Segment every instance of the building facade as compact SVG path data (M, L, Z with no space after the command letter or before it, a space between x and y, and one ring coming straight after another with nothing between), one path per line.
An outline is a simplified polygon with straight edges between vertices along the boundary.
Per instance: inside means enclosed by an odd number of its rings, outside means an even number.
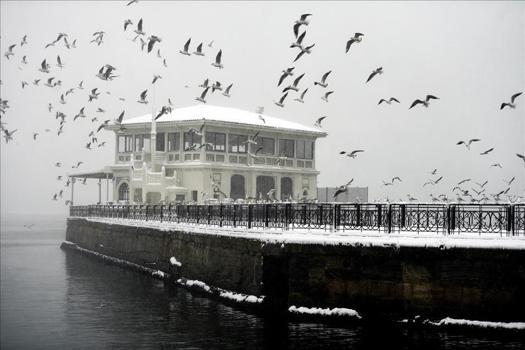
M119 125L114 124L106 127L116 133L115 164L109 167L113 180L113 196L115 200L137 203L182 202L200 202L214 200L296 200L317 198L317 177L319 173L315 167L315 140L327 134L318 129L257 113L231 108L203 105L176 109L154 121L150 115L125 120Z

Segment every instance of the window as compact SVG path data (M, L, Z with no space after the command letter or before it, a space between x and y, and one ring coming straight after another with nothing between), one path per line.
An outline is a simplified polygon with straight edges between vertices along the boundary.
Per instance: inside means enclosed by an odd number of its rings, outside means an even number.
M206 132L206 144L207 142L206 149L208 151L217 151L224 152L226 149L226 134L222 133L210 132Z
M148 134L142 134L138 135L135 135L135 152L142 152L144 149L145 153L150 151L150 135Z
M184 148L185 150L193 145L199 146L201 145L202 137L203 136L199 136L194 133L185 132L184 135Z
M221 173L213 173L212 177L213 183L219 186L221 186Z
M165 133L158 133L156 136L156 150L164 152L165 150Z
M295 154L294 149L295 151L295 145L294 140L281 139L280 141L279 139L279 155L282 155L289 158L293 158Z
M118 137L118 145L119 153L129 152L133 152L132 146L133 140L133 136L131 135L122 135Z
M228 140L229 142L229 152L232 153L246 153L246 148L247 136L243 135L239 135L229 134Z
M274 155L275 153L275 142L273 138L259 137L257 140L257 144L254 149L253 152L255 152L258 148L262 147L261 151L259 151L259 154L268 155Z
M198 191L194 190L192 192L191 190L192 196L192 200L195 202L199 201L198 200Z
M119 200L126 201L129 199L129 187L127 183L123 183L119 186L118 195Z
M304 159L313 159L314 145L313 141L305 140L298 140L297 143L297 158Z
M176 132L177 133L168 133L168 151L174 151L176 152L180 150L180 133Z

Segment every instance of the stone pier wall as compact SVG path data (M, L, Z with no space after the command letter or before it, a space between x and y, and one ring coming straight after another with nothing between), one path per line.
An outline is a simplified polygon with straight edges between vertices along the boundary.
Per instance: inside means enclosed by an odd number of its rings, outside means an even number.
M407 318L419 315L429 318L449 317L497 321L525 321L525 251L517 250L456 248L452 249L401 247L392 246L378 247L308 244L267 243L257 239L177 231L163 231L156 229L95 222L79 218L68 219L66 239L84 248L168 272L168 259L173 256L183 263L182 276L191 279L201 280L209 285L256 296L264 295L269 308L283 309L291 305L313 307L344 307L354 309L363 315L396 318Z

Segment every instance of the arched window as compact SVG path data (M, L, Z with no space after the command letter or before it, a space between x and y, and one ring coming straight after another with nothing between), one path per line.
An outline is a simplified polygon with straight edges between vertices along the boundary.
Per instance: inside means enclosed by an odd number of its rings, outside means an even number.
M128 184L124 182L119 186L118 195L118 200L126 201L129 200L129 188Z
M230 183L230 198L235 199L233 200L240 199L244 199L246 194L245 191L245 180L244 176L237 174L233 175L232 175Z
M293 182L291 178L289 177L282 177L281 180L281 200L287 200L291 198L292 197L293 199Z
M259 196L264 199L269 199L268 192L269 194L270 190L275 189L275 182L273 177L267 176L258 176L256 179L256 190L257 198L259 198ZM270 198L270 199L274 199L275 198Z

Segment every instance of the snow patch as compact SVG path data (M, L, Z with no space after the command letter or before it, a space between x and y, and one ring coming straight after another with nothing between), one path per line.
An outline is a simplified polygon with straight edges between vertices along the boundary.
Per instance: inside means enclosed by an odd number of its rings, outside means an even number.
M334 309L326 308L316 308L298 307L291 305L288 310L290 313L307 315L328 316L336 316L355 317L361 320L361 317L358 312L352 309L344 308L332 308Z
M428 324L435 326L445 326L450 325L461 326L465 326L479 328L506 329L525 330L525 322L503 322L483 321L475 320L457 319L446 317L437 322L434 322L427 320L423 323Z
M262 303L262 302L264 298L260 297L257 297L253 295L248 295L236 293L229 291L221 291L219 294L221 297L232 300L237 302L258 303Z
M176 266L181 267L182 265L182 263L178 261L175 257L171 257L170 259L170 263L172 266Z

